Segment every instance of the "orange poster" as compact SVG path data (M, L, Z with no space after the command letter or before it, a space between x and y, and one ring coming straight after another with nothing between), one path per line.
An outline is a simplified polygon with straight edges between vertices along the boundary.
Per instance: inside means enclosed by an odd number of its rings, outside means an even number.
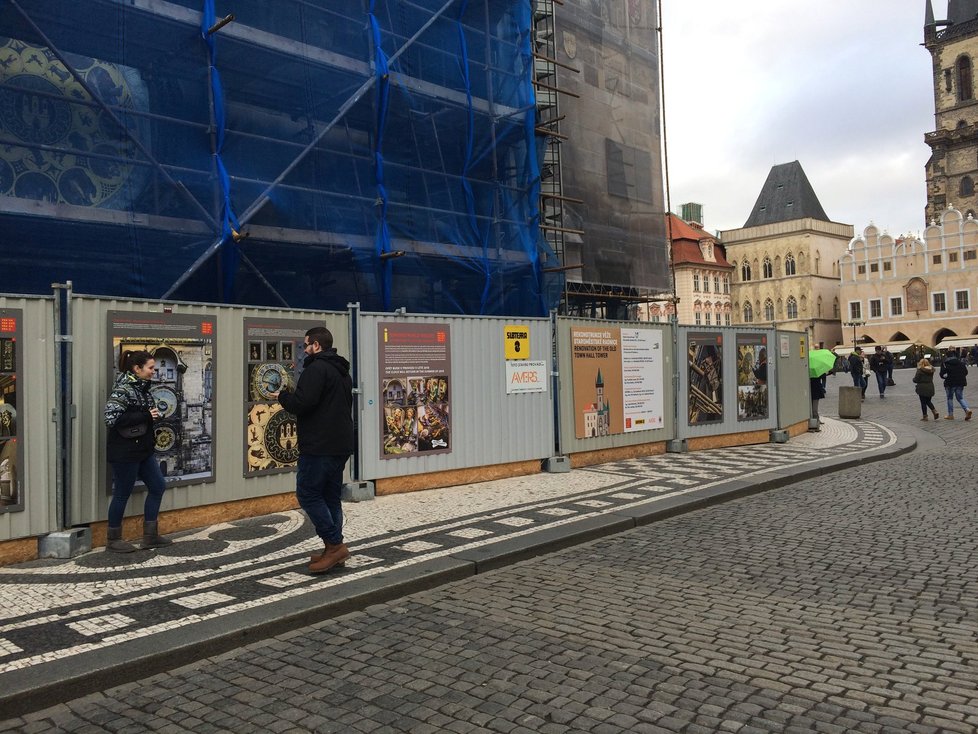
M575 428L576 438L585 438L624 433L621 343L621 334L618 328L573 327L571 331L571 340Z

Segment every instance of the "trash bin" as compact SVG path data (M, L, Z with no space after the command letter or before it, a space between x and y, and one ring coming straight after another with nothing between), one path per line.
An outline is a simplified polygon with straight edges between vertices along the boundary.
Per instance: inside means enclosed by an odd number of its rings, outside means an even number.
M861 388L853 386L839 386L838 413L840 418L857 419L861 417L862 394Z

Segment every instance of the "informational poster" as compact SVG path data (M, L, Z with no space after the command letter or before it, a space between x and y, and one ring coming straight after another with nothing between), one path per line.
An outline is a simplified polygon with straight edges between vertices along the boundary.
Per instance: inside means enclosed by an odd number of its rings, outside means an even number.
M24 508L19 468L22 464L23 452L22 438L18 420L18 375L22 373L22 356L20 347L23 343L21 330L23 319L22 311L13 309L0 309L0 512L20 510Z
M768 377L768 348L766 334L738 334L736 338L737 350L737 396L738 404L737 415L738 421L759 420L769 418Z
M722 334L717 332L687 334L688 387L688 424L692 426L723 422Z
M663 427L663 370L661 332L654 330L582 327L572 327L571 333L572 367L574 391L575 434L577 438L590 438Z
M298 459L297 426L295 416L284 410L272 394L295 385L303 369L305 332L323 324L319 322L271 319L247 319L244 325L244 340L245 388L244 405L245 457L244 476L254 476L295 470Z
M548 373L546 360L508 360L506 364L506 394L543 393L547 391Z
M157 456L166 482L183 483L209 482L214 480L215 453L214 418L214 394L216 378L216 333L214 316L110 311L108 315L109 359L107 395L118 376L118 367L121 355L125 350L145 350L154 356L155 370L150 391L161 417L154 425Z
M788 358L790 355L790 341L789 336L785 334L781 334L779 337L779 354L781 358Z
M378 326L378 342L381 406L381 458L386 459L451 452L451 351L450 328L449 324L397 322L380 322Z

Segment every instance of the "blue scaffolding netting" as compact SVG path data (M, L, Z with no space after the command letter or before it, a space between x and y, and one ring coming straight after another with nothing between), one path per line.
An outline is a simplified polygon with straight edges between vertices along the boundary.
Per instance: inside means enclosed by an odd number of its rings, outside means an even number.
M467 314L543 315L554 305L561 289L555 255L540 233L540 145L535 129L531 6L524 0L207 0L0 0L0 270L5 292L49 292L51 282L72 280L76 290L90 294L333 309L358 301L364 309Z

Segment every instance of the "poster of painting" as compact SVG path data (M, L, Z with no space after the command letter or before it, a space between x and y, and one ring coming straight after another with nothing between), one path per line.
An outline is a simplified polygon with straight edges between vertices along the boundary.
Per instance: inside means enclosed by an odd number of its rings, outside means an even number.
M118 376L118 366L121 354L127 350L146 350L154 357L155 365L150 392L162 417L154 424L157 456L166 482L186 484L214 481L215 451L214 422L214 395L216 375L216 337L214 316L110 311L107 316L109 337L107 395Z
M20 329L24 318L20 310L0 309L0 512L24 509L19 470L21 465L23 448L18 420L18 375L21 371L21 355L18 345L22 343Z
M450 328L449 324L390 322L380 322L378 326L378 345L380 383L381 458L389 459L408 456L450 453L452 444L451 433L451 361Z
M738 334L736 338L737 350L737 419L741 421L766 419L769 415L768 382L768 348L766 334Z
M575 434L577 438L587 438L660 428L664 426L662 335L659 330L582 327L574 327L570 329L574 394Z
M688 389L688 423L692 426L723 422L722 334L715 332L710 333L687 333Z
M244 400L245 459L244 477L291 471L295 469L298 459L298 436L295 416L281 408L273 394L284 388L294 387L303 369L305 332L323 324L319 322L275 319L247 319L244 324L245 391Z

